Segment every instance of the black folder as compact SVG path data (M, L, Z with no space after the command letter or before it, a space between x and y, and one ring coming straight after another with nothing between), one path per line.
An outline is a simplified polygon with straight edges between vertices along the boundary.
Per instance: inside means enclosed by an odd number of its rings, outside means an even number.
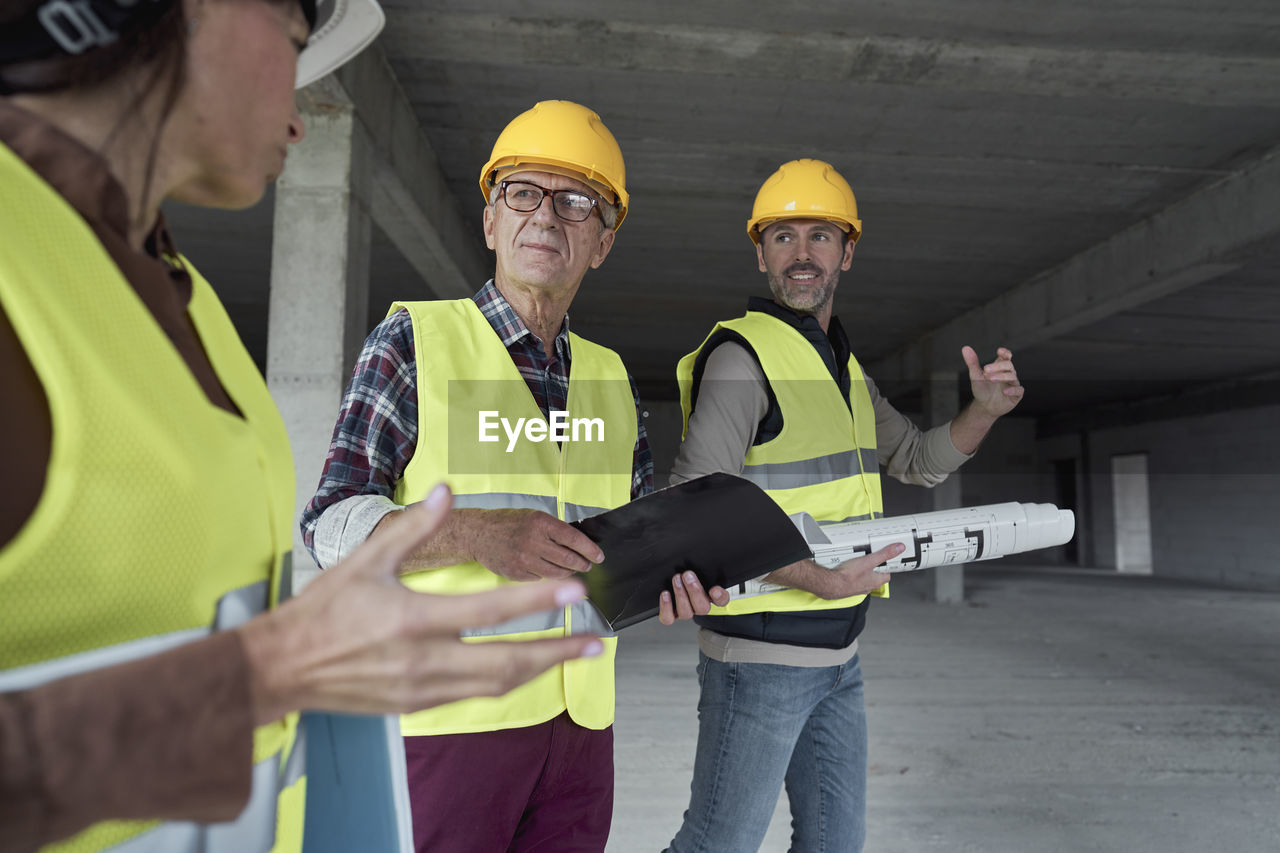
M605 560L583 576L590 600L615 631L659 614L659 594L669 588L672 575L692 569L706 589L718 585L728 589L812 555L804 538L784 511L755 484L735 476L718 472L663 489L617 508L573 524L601 547Z

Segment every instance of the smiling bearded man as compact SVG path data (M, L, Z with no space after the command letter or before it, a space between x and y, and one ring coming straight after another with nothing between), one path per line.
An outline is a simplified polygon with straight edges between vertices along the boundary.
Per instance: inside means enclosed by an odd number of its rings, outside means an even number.
M971 347L962 349L975 399L953 422L923 433L881 397L856 360L832 306L840 274L849 270L862 227L852 189L830 164L812 159L786 162L760 188L747 229L775 299L752 298L744 317L718 324L702 345L677 365L686 434L671 475L673 484L715 471L738 475L756 482L789 514L803 511L826 523L883 515L878 465L900 480L932 487L972 455L996 419L1011 410L1022 395L1008 349L983 369ZM857 853L865 835L866 722L857 645L871 595L887 594L887 583L873 568L902 551L899 543L828 570L806 559L750 583L727 605L699 618L699 734L690 805L670 852L749 853L759 848L785 782L793 818L792 851Z

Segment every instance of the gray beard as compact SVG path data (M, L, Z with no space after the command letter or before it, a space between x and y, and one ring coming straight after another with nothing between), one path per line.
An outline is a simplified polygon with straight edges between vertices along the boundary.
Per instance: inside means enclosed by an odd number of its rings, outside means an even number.
M782 274L776 275L769 273L768 278L770 289L776 301L796 312L806 314L815 315L832 302L839 274L832 274L822 279L819 287L812 292L820 294L821 298L814 305L809 305L794 303L787 297L786 284L786 276Z

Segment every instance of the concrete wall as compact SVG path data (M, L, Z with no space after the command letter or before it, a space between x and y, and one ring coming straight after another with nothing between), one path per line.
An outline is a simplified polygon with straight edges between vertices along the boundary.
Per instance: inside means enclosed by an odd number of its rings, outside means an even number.
M1269 406L1093 431L1075 440L1086 447L1091 461L1085 500L1093 505L1087 521L1094 540L1091 554L1097 566L1115 567L1114 513L1110 469L1112 455L1147 452L1148 457L1154 574L1249 589L1280 590L1280 546L1275 509L1280 506L1280 406ZM1049 443L1042 443L1041 459Z
M964 504L969 506L1013 501L1032 502L1051 500L1045 495L1044 486L1036 467L1037 452L1034 419L1009 416L998 421L973 458L961 468Z
M1046 484L1036 465L1038 451L1035 433L1035 420L1028 418L1011 417L999 420L973 458L960 469L963 496L962 503L967 506L1014 501L1051 501ZM932 511L929 489L901 483L885 476L883 486L886 513L890 515ZM921 419L917 413L904 413L919 425Z

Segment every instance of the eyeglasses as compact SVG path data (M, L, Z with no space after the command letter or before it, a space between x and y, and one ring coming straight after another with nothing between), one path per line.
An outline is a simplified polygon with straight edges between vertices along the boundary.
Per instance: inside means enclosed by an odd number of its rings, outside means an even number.
M500 182L500 189L503 200L510 209L520 212L531 212L537 210L546 196L551 196L553 210L558 217L568 222L580 222L586 220L599 203L598 199L575 190L567 189L551 190L529 182L504 180Z

